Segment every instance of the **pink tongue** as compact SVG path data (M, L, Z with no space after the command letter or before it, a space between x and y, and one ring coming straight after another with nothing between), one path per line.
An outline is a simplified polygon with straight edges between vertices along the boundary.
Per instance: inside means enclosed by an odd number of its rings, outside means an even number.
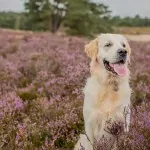
M125 64L110 64L111 67L113 67L115 72L119 75L124 77L127 73L127 68Z

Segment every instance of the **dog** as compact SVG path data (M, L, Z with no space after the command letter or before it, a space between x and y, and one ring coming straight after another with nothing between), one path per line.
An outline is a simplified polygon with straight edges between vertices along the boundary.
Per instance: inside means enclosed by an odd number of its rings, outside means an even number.
M107 119L112 119L113 121L118 120L122 121L124 124L124 130L128 131L130 122L130 103L131 89L129 84L130 72L128 66L130 62L131 49L129 44L127 40L124 36L117 34L106 34L100 34L96 39L92 40L89 44L85 45L85 51L91 59L90 68L91 76L87 80L87 82L83 91L85 96L84 98L83 113L86 134L81 134L79 140L75 146L74 150L80 150L82 146L86 150L93 150L93 143L96 138L101 138L104 136L108 138L115 139L114 136L107 132L106 133L105 127ZM128 109L128 114L125 119L124 112L127 107ZM110 150L114 143L113 139L111 143Z

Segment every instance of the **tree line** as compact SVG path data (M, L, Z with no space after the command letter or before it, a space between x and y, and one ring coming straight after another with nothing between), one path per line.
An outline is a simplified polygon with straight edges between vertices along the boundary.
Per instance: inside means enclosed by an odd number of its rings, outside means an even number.
M114 26L119 26L134 27L149 27L150 25L150 18L147 17L143 18L139 16L141 15L136 15L133 17L127 17L121 18L120 16L116 16L111 18L111 21Z
M0 12L0 27L5 28L19 29L23 30L44 31L50 31L54 33L60 30L62 30L69 34L73 35L92 36L98 33L105 32L112 32L112 27L117 26L136 26L140 27L145 26L150 26L150 19L148 18L141 18L138 14L134 17L126 17L122 18L119 16L112 17L111 12L109 7L101 3L95 3L89 0L26 0L24 3L25 12L20 13L10 12Z

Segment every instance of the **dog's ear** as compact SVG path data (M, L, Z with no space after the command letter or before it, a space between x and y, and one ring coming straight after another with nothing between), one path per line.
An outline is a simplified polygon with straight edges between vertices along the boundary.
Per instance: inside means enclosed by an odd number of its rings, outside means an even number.
M90 58L96 57L96 56L98 52L98 38L97 38L93 40L89 43L90 44L85 45L85 51Z

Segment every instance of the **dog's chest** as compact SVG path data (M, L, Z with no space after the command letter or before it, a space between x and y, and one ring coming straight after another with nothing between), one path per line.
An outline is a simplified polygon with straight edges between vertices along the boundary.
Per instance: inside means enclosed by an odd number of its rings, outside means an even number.
M95 106L99 108L97 109L101 109L103 112L107 112L111 111L111 109L115 108L118 104L120 102L120 98L119 93L120 95L119 91L120 93L119 89L118 91L116 91L111 87L106 88L108 89L101 89L101 90L98 95L97 100L95 102Z
M116 106L118 109L118 106L128 105L129 102L130 104L130 97L131 91L127 82L120 84L119 83L118 89L114 88L114 87L111 83L111 85L98 84L100 83L95 79L97 78L92 77L90 78L89 78L87 83L84 89L85 98L84 102L84 106L85 110L87 108L98 109L104 112L108 112L112 110L112 109L116 109Z

